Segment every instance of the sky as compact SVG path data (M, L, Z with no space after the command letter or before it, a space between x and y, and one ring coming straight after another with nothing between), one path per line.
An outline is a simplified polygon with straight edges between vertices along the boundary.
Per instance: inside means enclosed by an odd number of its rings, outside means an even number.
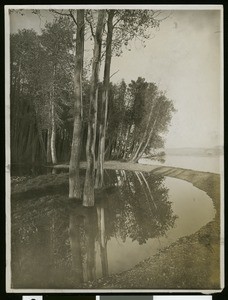
M213 147L219 145L223 145L222 120L222 116L221 109L223 105L222 93L221 58L221 44L222 34L220 26L221 10L170 10L164 13L168 18L162 21L159 30L151 29L151 38L145 42L146 47L144 48L139 41L132 41L130 47L132 51L128 51L125 47L121 57L113 57L112 61L111 74L118 71L112 78L113 83L124 79L128 84L131 80L135 80L140 76L145 78L147 82L154 82L158 85L160 90L166 91L166 96L174 101L174 105L177 110L172 119L171 125L166 136L166 148L199 147ZM13 13L10 17L11 32L17 32L18 29L27 28L33 28L40 33L40 28L44 26L45 21L50 19L49 12L44 10L42 19L30 13L23 14L23 16Z

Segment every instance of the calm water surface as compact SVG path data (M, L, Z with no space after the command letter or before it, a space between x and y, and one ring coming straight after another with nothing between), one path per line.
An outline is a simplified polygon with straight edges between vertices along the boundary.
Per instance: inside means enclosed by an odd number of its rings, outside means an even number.
M67 179L61 187L54 189L44 189L40 186L41 190L18 193L12 196L12 260L13 288L80 288L81 283L103 277L129 269L139 262L183 236L193 233L215 217L215 212L212 201L206 193L196 188L191 184L181 180L139 172L111 171L106 173L105 183L106 187L103 191L96 194L96 207L88 208L67 199ZM61 177L67 177L66 173L52 176Z

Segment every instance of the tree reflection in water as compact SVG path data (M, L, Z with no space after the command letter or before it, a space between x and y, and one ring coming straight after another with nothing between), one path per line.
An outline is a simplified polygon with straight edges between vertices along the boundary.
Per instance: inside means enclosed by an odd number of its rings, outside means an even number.
M69 236L72 254L72 265L75 276L75 282L84 282L94 280L96 277L96 253L95 249L97 244L99 244L100 260L102 272L102 276L108 276L107 244L105 228L105 212L103 202L103 200L100 201L96 201L98 202L95 207L84 207L80 204L74 204L70 207L69 230Z
M19 209L20 219L20 228L15 223L12 232L12 271L14 288L77 288L82 287L83 282L91 281L99 277L104 277L114 272L108 268L112 258L108 251L108 244L111 239L115 238L120 242L124 244L127 238L144 245L148 239L156 238L165 235L166 231L173 226L176 218L173 214L171 204L168 200L168 190L164 184L164 177L156 175L120 170L116 171L106 171L105 182L105 188L96 192L96 202L94 207L83 207L82 203L66 200L67 196L59 195L48 195L37 199L37 207L26 214L22 204ZM30 204L34 203L34 199L29 199ZM39 210L39 217L36 216Z
M154 176L151 174L144 174L141 172L127 172L123 170L112 173L112 177L108 180L112 180L117 189L115 194L110 194L108 198L107 214L109 222L107 235L110 237L115 235L125 241L127 237L131 237L132 241L136 240L140 244L145 243L148 239L163 236L167 230L173 226L176 218L173 214L171 204L168 200L168 190L164 184L164 177L160 176Z
M72 265L74 269L77 280L82 281L89 281L102 276L108 276L109 272L108 267L108 261L112 259L107 252L107 243L113 236L125 242L128 237L142 245L149 239L163 236L167 230L173 226L176 218L172 213L171 203L168 200L168 189L163 185L164 178L162 177L148 175L141 172L110 171L106 173L106 188L96 193L96 202L95 207L90 208L84 207L80 204L73 204L69 210L70 216L69 235L72 253ZM97 264L101 266L101 273L95 269ZM95 254L96 248L100 255ZM94 261L99 259L99 263ZM99 247L95 247L97 243Z

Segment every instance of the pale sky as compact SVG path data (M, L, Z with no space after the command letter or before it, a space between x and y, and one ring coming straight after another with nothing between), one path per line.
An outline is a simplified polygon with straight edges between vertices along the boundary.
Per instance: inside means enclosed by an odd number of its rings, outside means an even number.
M168 18L161 23L160 30L153 30L151 39L146 41L146 48L143 48L139 42L131 41L131 51L125 50L121 57L113 58L112 63L111 73L120 70L112 77L112 81L117 82L124 78L128 84L131 80L136 80L138 76L144 77L149 82L154 82L158 84L160 89L166 91L167 97L174 100L175 107L178 111L173 116L172 123L166 136L166 147L211 147L219 145L223 145L221 128L223 127L221 123L222 114L220 112L223 101L221 101L222 89L220 88L221 80L221 68L220 61L221 57L220 40L222 36L220 25L220 10L174 10ZM26 28L33 28L38 31L45 21L45 16L41 20L36 16L27 13L23 16L14 13L11 17L11 32L15 32L19 29Z

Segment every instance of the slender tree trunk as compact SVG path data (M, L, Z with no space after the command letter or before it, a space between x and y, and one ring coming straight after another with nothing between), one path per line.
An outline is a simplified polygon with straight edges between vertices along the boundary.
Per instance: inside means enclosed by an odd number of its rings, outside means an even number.
M127 132L125 137L124 148L124 154L123 159L126 159L127 158L128 150L128 139L130 132L130 130L131 126L128 126Z
M136 162L141 158L147 147L151 139L152 135L153 134L157 123L159 118L159 114L161 103L159 103L159 106L158 111L152 126L151 128L148 136L146 142L138 154L134 159L133 161Z
M149 185L143 173L144 172L139 172L139 173L141 176L145 184L149 194L150 198L151 199L154 206L157 211L157 206L156 204L153 196ZM151 207L150 208L151 210Z
M95 249L95 212L94 207L89 207L91 208L85 208L86 210L85 218L84 220L85 230L86 242L85 240L86 258L86 278L89 282L95 279L96 269L96 265L95 260L96 256Z
M47 134L47 163L50 163L52 159L51 158L51 131L52 130L48 129Z
M107 247L107 242L105 228L105 216L104 205L102 202L101 204L97 206L97 214L98 224L99 236L100 250L100 254L102 269L102 276L107 276L108 274L108 266Z
M74 94L75 98L74 109L74 124L71 151L69 170L69 198L81 198L81 189L79 172L80 166L81 145L82 133L82 75L83 69L84 47L84 32L85 28L84 23L84 10L77 10L77 23L76 46L75 64L74 81Z
M79 282L79 283L83 282L83 269L82 258L81 247L80 230L81 216L76 213L76 211L70 214L69 232L70 242L72 254L72 262L73 272L75 276L74 281Z
M97 166L95 186L97 188L99 188L103 186L104 170L103 170L105 151L106 124L107 124L108 102L109 91L110 77L111 60L112 54L112 44L113 28L113 24L114 10L109 11L108 20L108 29L106 41L106 50L105 63L104 72L103 89L102 93L101 114L101 121L99 129L99 134L98 155Z
M139 153L142 148L143 143L147 142L146 141L146 138L149 127L149 125L151 121L152 117L153 109L155 105L154 102L151 107L150 113L148 119L147 124L142 137L141 136L140 142L135 151L134 150L131 158L130 161L135 161L135 160L138 156Z
M54 95L52 95L51 110L51 153L52 163L55 164L57 163L56 150L56 128L55 117L54 102L54 98L53 100Z
M90 104L88 124L88 131L86 148L87 164L86 174L84 187L83 202L84 206L94 206L94 187L95 165L95 148L96 138L97 116L97 107L98 85L98 78L99 74L101 57L102 35L104 27L105 13L104 9L98 12L98 19L96 31L94 38L94 50L93 59L91 80L90 97Z
M42 131L40 123L38 119L38 116L36 119L37 122L36 123L37 127L38 137L41 149L43 156L45 159L46 161L46 151L44 142L42 134ZM37 116L37 113L36 114Z
M31 157L32 164L34 164L36 159L36 155L37 149L38 139L36 135L35 134L33 140L32 155L32 159Z

